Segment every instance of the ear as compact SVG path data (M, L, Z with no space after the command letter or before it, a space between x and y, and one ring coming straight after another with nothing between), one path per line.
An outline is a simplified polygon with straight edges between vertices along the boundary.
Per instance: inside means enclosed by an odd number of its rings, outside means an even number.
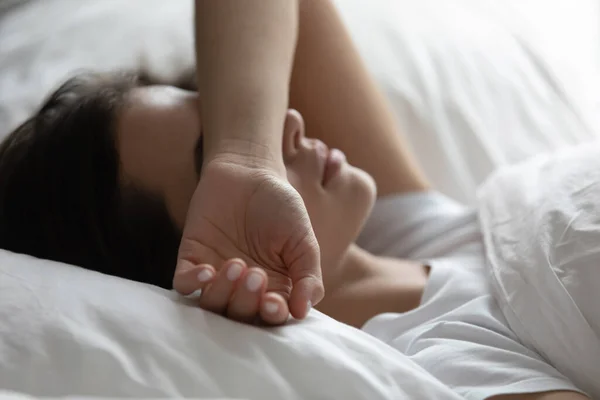
M289 109L286 113L283 132L283 154L284 160L291 158L295 155L301 141L304 137L304 121L301 115L297 110Z

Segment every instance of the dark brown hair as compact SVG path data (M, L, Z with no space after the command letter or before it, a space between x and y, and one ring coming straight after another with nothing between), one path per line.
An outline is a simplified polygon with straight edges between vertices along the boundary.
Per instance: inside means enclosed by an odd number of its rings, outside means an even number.
M0 146L0 247L11 251L75 265L108 274L170 288L181 234L170 218L163 200L134 186L121 183L119 157L116 145L116 123L120 110L127 105L127 93L141 83L133 74L115 73L107 74L85 73L68 80L50 96L38 111L8 136Z

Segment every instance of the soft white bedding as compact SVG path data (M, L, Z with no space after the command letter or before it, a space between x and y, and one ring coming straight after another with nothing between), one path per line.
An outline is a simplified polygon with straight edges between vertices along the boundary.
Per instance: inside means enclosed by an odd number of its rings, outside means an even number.
M600 141L563 150L556 154L542 155L526 162L499 170L480 188L478 205L492 286L511 328L525 344L535 349L580 388L586 391L594 398L600 397L600 293Z
M573 1L569 0L373 0L374 7L360 7L361 0L337 0L342 12L351 27L361 52L391 101L405 136L418 156L422 166L436 188L458 200L474 203L475 189L494 168L524 159L537 153L587 141L598 135L597 101L600 57L600 3L594 0Z
M350 399L454 399L459 397L400 353L372 336L331 319L315 310L305 322L290 324L282 328L266 329L240 324L183 303L173 292L77 268L0 251L0 387L36 396L58 397L71 395L109 397L171 398L176 397L225 397L263 400Z
M389 347L315 312L308 322L269 333L242 326L176 303L165 291L2 252L0 256L0 382L0 387L35 395L120 396L230 396L246 398L452 398L452 394ZM473 202L477 185L497 166L523 159L532 154L596 138L596 93L600 46L599 6L595 0L420 0L336 0L367 63L391 101L405 136L435 186L456 199ZM98 69L141 68L168 82L193 68L191 0L130 0L28 0L18 7L0 7L0 137L16 126L36 107L45 94L73 71L84 67Z

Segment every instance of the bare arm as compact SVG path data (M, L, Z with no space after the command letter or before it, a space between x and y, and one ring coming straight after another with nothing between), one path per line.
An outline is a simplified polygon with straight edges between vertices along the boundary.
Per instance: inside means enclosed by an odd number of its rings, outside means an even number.
M298 0L196 0L196 26L197 76L205 138L205 156L209 158L220 151L240 153L276 161L281 165L281 131L288 102L289 83L297 35L298 17Z
M324 296L319 247L305 206L299 194L286 179L282 153L282 131L288 102L289 82L297 34L298 0L196 0L196 40L199 110L204 130L204 160L200 179L190 202L182 235L173 283L175 289L185 295L204 288L207 282L215 277L216 271L227 267L260 266L267 274L249 274L252 287L259 287L268 277L268 293L261 297L261 308L267 305L267 295L280 304L267 322L274 324L286 323L289 312L296 318L304 318L312 306L317 304ZM247 308L244 313L236 312L237 320L252 320L251 310Z
M376 179L379 195L427 189L427 182L402 138L388 102L379 90L368 72L332 2L328 0L300 0L300 20L298 42L291 83L290 105L300 111L305 119L307 136L320 138L330 146L338 148L345 152L349 162L369 172Z

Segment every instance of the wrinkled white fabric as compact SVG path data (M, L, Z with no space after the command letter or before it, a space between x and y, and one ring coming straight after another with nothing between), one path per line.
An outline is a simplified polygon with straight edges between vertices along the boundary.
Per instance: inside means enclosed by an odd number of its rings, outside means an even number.
M500 170L483 185L478 193L480 216L485 243L490 278L497 298L513 330L525 344L534 348L577 385L595 398L600 398L600 141L583 146L567 149L555 154L539 156L527 162Z
M511 330L498 304L493 297L486 271L483 244L476 212L434 192L424 192L386 197L378 200L360 239L360 244L380 255L423 260L432 268L418 308L404 313L386 313L375 316L366 323L363 330L388 343L425 369L446 385L468 400L480 400L499 395L553 391L580 391L577 387L532 349L525 346Z
M277 328L263 329L238 323L202 310L166 290L74 267L0 250L0 388L33 396L60 397L65 396L163 398L231 398L252 400L357 399L458 399L452 391L400 353L377 339L315 311L304 321Z

